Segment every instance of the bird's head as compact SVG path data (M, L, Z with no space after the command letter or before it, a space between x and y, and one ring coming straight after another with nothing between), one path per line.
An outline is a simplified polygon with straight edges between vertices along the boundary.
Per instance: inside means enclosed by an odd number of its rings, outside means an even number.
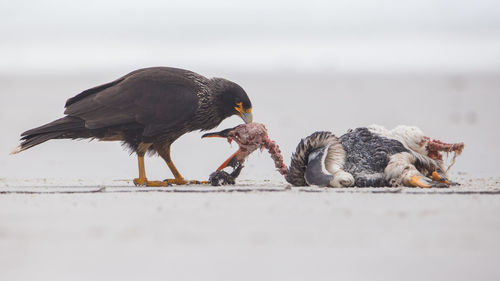
M252 107L251 102L243 88L237 84L233 82L220 78L214 78L215 84L215 95L221 111L223 115L228 117L233 115L237 115L241 117L246 124L253 122Z

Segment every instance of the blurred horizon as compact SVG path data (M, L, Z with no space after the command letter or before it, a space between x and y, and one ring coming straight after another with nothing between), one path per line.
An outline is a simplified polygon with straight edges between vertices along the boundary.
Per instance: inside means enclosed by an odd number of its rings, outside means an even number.
M310 1L306 3L285 1L140 1L87 1L83 4L59 0L45 1L3 1L0 5L0 32L3 38L0 47L0 73L31 73L125 69L161 65L203 70L262 71L278 71L397 72L500 72L500 2L487 0L458 3L450 0L400 1L393 0L365 1Z

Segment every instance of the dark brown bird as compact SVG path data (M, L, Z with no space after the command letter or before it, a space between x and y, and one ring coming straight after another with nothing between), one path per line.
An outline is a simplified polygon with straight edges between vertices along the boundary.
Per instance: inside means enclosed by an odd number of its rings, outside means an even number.
M176 68L162 67L153 67L134 71L114 81L87 90L67 100L64 113L66 116L40 127L29 130L21 134L21 144L11 153L17 153L51 139L97 139L103 141L120 141L138 155L139 177L133 180L136 185L157 186L176 184L197 183L197 181L186 181L177 170L170 156L170 146L174 141L185 133L197 130L209 130L220 124L224 119L233 115L238 115L247 123L252 122L252 104L245 91L237 84L221 78L209 79L190 71ZM164 181L147 181L143 159L146 152L159 154L166 162L174 177Z

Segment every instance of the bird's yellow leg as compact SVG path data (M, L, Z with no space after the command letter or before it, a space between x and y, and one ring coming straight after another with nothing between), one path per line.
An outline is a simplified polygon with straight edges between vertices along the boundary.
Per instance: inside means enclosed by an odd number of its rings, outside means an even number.
M134 179L133 181L136 186L160 187L169 186L173 184L201 184L201 182L195 181L185 181L171 161L169 167L176 176L177 174L176 179L170 179L163 181L148 181L146 177L144 161L144 156L138 156L139 177Z
M167 179L163 182L168 184L169 185L174 184L178 185L193 184L206 184L210 183L208 181L186 180L185 180L179 172L171 159L170 154L170 144L164 144L162 145L158 144L154 144L155 149L165 161L167 165L171 171L174 177L174 179Z
M148 181L146 177L145 167L144 162L144 156L142 155L138 155L138 159L139 177L134 179L133 181L136 186L140 186L157 187L169 186L170 185L168 182L160 181Z
M175 178L173 179L167 179L166 181L170 184L184 185L185 184L206 184L210 183L207 181L187 180L186 181L178 171L173 162L171 160L167 162L166 161L167 165L168 166Z
M138 155L137 160L138 158L138 165L139 173L139 177L134 179L133 181L136 186L145 186L147 182L146 173L145 174L144 156L142 155Z

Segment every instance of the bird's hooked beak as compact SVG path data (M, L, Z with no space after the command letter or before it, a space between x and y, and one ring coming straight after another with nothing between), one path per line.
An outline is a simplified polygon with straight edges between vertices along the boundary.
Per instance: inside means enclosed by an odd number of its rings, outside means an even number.
M233 127L235 128L230 128L217 132L203 134L202 138L226 138L230 144L232 140L233 139L229 137L229 133L237 127ZM234 153L225 161L218 167L217 171L222 171L225 167L230 166L234 168L237 167L238 163L236 156L240 151L239 149Z
M244 109L242 104L240 101L235 108L235 109L246 124L254 122L253 121L253 117L252 110L251 108L245 109Z
M228 137L230 132L236 128L234 127L235 128L230 128L217 132L207 133L203 135L202 134L202 138L218 137L219 138L226 138Z
M251 112L247 113L243 113L242 112L241 117L246 124L254 122L253 121L253 116Z

